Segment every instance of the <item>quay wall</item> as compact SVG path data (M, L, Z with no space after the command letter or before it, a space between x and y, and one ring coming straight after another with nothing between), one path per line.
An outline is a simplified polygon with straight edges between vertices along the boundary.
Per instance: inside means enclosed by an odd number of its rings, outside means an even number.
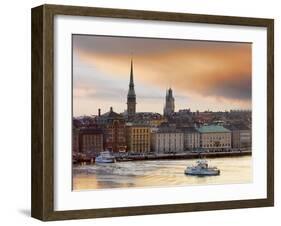
M208 158L228 157L232 157L243 156L251 155L253 153L250 151L244 151L242 152L218 152L198 153L192 153L172 154L168 154L154 155L134 156L130 156L126 158L117 158L117 161L131 161L150 160L170 160L189 159Z

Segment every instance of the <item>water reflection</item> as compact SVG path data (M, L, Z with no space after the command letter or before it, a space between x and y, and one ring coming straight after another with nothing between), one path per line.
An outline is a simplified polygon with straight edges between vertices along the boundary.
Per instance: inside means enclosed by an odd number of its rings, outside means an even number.
M75 190L115 188L140 187L171 186L219 184L240 183L250 183L252 180L252 156L246 156L242 157L218 158L208 160L211 165L216 166L222 171L220 176L199 177L193 176L185 176L184 171L187 165L194 164L196 160L172 160L142 161L120 162L109 164L99 164L79 166L75 166L73 169L73 189Z

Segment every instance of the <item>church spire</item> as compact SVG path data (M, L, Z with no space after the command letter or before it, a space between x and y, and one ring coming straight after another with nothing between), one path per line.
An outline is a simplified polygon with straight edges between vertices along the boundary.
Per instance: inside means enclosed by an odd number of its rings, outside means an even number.
M129 89L127 97L127 112L129 117L131 117L135 115L136 111L136 96L134 88L134 84L133 69L133 59L131 59L131 63L130 76Z
M134 83L133 68L133 59L131 59L131 63L130 76L129 88L128 97L131 96L131 97L135 96Z
M133 86L134 88L133 74L133 59L131 59L131 65L130 78L130 86Z

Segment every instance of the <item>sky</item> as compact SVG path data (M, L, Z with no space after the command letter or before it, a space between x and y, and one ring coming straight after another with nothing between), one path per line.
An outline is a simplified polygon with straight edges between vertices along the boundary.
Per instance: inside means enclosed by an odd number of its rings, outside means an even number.
M203 111L207 110L216 111L222 111L234 109L251 109L252 43L241 43L170 39L137 38L133 37L120 37L85 35L73 35L73 116L90 115L96 115L99 107L104 114L111 107L118 113L124 112L126 108L126 99L129 86L130 68L131 59L133 59L134 79L137 103L137 112L154 112L163 113L166 90L172 88L175 99L175 110L186 109Z

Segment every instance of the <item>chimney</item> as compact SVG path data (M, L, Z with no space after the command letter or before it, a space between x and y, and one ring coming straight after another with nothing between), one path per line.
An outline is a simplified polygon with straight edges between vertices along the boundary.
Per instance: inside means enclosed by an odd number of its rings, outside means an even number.
M101 114L101 109L99 107L98 111L98 115L100 118Z
M113 107L110 107L110 112L113 112Z

